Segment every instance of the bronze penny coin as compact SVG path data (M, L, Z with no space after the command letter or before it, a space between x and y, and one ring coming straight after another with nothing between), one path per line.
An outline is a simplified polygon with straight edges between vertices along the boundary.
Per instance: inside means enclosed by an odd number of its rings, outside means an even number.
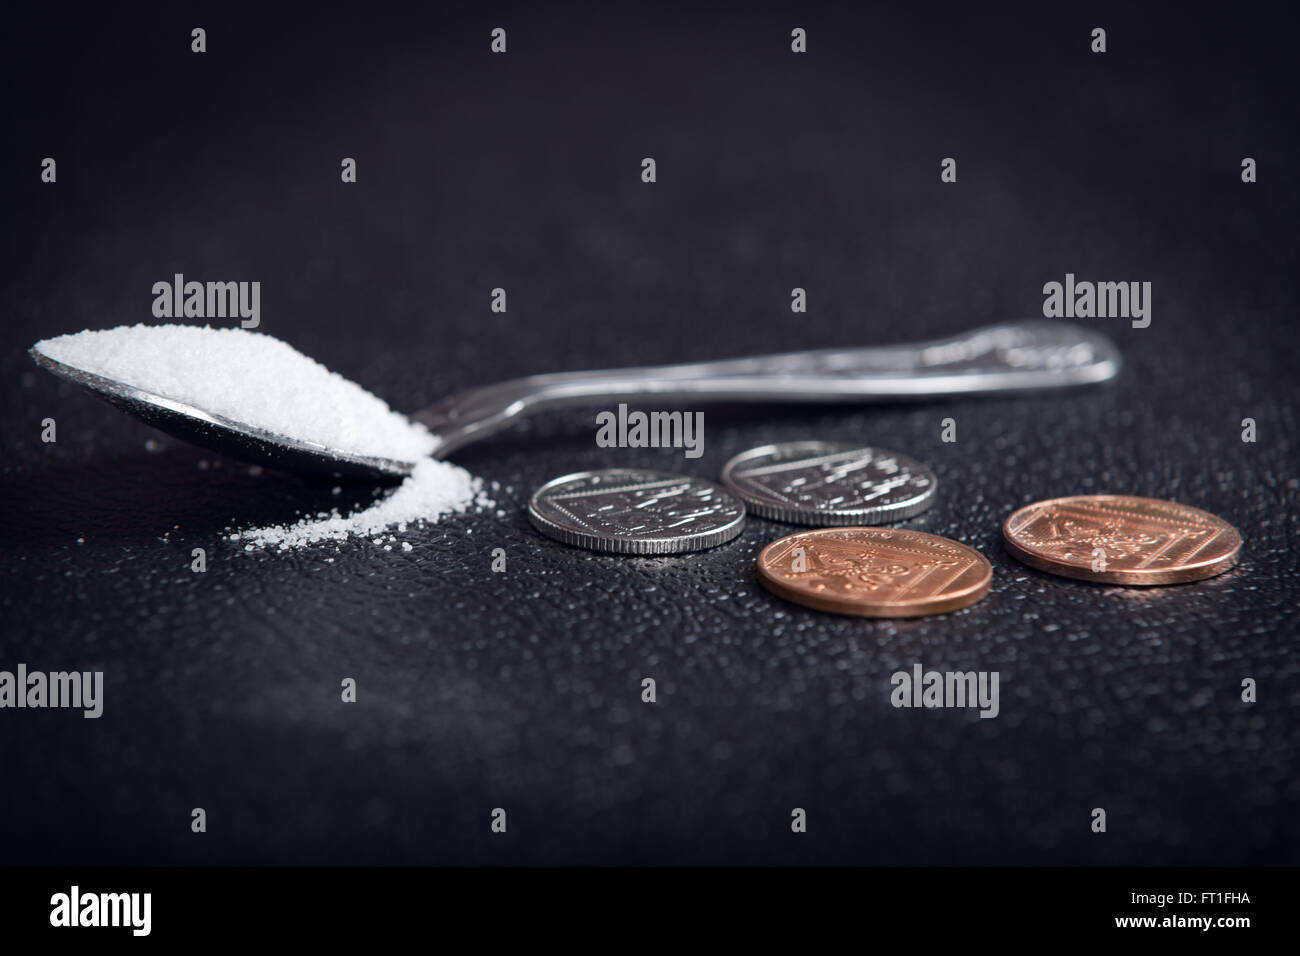
M992 573L991 565L979 552L950 539L917 531L871 527L821 529L793 534L771 543L758 555L757 571L760 582L778 596L815 609L849 615L889 618L913 617L950 612L972 604L988 594Z
M1199 509L1167 501L1130 496L1088 495L1039 501L1013 512L1004 522L1003 533L1007 549L1019 560L1042 571L1093 582L1126 585L1163 585L1190 582L1220 574L1236 564L1242 543L1238 531L1222 519Z

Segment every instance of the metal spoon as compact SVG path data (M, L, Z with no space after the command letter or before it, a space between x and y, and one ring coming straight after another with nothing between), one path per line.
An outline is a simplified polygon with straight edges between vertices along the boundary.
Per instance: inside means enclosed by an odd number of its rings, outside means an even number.
M460 392L412 415L441 439L434 457L443 457L504 428L510 422L539 409L578 404L654 399L667 403L721 401L814 402L922 399L963 394L1024 392L1099 383L1115 376L1120 366L1119 352L1105 336L1072 325L1040 319L984 327L952 338L906 345L810 351L691 364L536 375ZM89 389L125 411L180 439L252 462L295 471L367 478L406 476L415 463L358 455L276 434L52 360L34 349L29 352L40 367Z

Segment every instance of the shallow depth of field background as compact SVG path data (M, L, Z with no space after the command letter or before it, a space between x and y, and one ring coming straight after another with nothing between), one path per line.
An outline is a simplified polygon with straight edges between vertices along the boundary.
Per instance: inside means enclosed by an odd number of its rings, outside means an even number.
M693 6L298 11L224 5L190 10L21 10L0 39L5 147L0 152L0 490L6 503L0 576L0 667L105 670L105 716L95 722L61 711L0 712L0 863L1297 863L1295 544L1297 534L1295 30L1281 9L1134 11L1120 4L1068 10L701 10ZM34 368L24 350L50 334L150 320L151 284L179 272L195 280L260 280L263 328L406 410L462 388L524 374L921 339L1041 312L1043 283L1064 278L1153 282L1152 326L1084 319L1115 338L1127 363L1114 386L1053 396L927 402L923 405L706 408L705 456L595 446L594 410L550 414L456 458L501 489L504 516L464 516L410 535L411 555L366 548L248 556L219 535L333 506L329 485L246 468L172 441L146 452L151 431ZM641 465L714 477L730 455L765 442L803 438L876 443L927 461L940 477L939 504L907 525L976 546L995 564L991 597L958 614L904 623L841 619L782 603L752 581L755 553L791 528L755 518L736 542L703 555L632 561L568 549L531 531L522 504L539 483L577 469ZM1246 538L1241 567L1204 584L1150 591L1100 588L1038 574L1004 554L998 528L1010 510L1038 498L1103 490L1173 498L1231 520ZM1000 671L1001 717L889 707L889 674L919 661L928 669ZM1092 27L1108 28L1109 53L1088 52ZM207 28L209 53L189 53L191 27ZM793 26L808 29L808 55L788 51ZM42 157L58 159L58 184L38 181ZM508 54L488 52L494 26L508 29ZM1241 678L1259 681L1259 703L1240 703ZM509 313L489 312L492 288L508 289ZM639 702L643 676L658 680L659 703ZM339 182L342 157L358 159L358 183ZM358 680L357 704L339 703L341 678ZM808 314L788 310L794 286L808 289ZM940 184L939 162L957 158L958 183ZM492 808L508 810L508 834L489 832ZM1240 182L1242 157L1258 160L1259 183ZM791 808L808 810L808 833L790 833ZM1107 808L1108 833L1090 832L1091 808ZM58 444L39 442L44 417L58 420ZM207 810L208 833L190 833L191 808ZM208 572L188 570L193 547L208 549ZM644 156L658 160L658 183L639 181ZM1242 418L1257 419L1259 442L1240 442ZM941 443L939 421L952 416L960 441ZM508 553L506 574L489 572L495 547Z

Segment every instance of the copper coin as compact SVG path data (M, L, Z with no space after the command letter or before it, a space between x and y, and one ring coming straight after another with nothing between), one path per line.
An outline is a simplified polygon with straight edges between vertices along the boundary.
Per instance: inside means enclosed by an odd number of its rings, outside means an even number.
M850 615L891 618L912 617L950 612L972 604L988 594L992 573L991 565L979 552L950 539L917 531L870 527L820 529L786 536L766 546L758 557L757 571L760 582L778 596L815 609Z
M1094 582L1127 585L1162 585L1196 581L1222 573L1236 564L1242 542L1236 529L1218 517L1198 509L1167 501L1129 496L1089 495L1040 501L1017 510L1007 518L1002 529L1006 546L1013 556L1030 566L1055 574Z

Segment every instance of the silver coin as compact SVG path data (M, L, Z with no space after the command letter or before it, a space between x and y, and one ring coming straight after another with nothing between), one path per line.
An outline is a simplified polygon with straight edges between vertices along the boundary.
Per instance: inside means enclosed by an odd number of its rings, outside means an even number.
M737 455L724 466L722 482L743 499L752 513L777 520L804 525L839 526L888 523L914 516L932 505L938 481L928 467L906 456L883 449L813 441L801 441L762 446Z
M746 513L743 503L713 483L695 478L639 469L610 469L577 473L557 478L541 486L530 499L529 521L544 534L565 543L603 552L643 555L681 553L711 548L732 539L742 531Z

